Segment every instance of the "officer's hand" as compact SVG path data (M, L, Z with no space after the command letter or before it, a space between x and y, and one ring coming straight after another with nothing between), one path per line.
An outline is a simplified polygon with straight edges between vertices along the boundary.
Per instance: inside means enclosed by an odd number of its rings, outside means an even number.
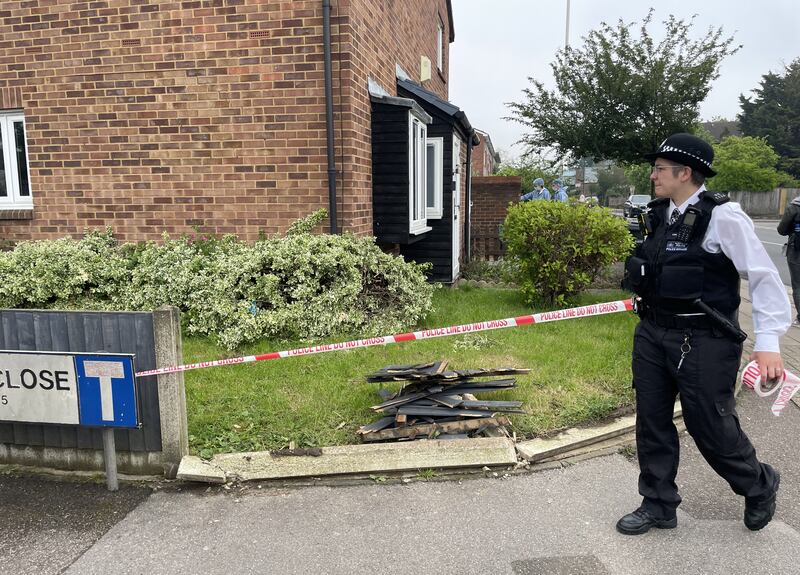
M781 354L774 352L758 351L751 354L750 361L756 361L761 373L761 383L765 385L768 381L777 379L783 377L784 366Z

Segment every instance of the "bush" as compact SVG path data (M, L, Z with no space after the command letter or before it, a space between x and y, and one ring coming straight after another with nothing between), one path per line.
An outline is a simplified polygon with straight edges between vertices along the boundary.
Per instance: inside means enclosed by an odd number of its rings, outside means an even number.
M319 212L294 224L286 237L264 238L250 245L232 236L171 239L165 235L163 242L117 245L110 232L88 234L84 239L22 242L12 251L0 253L0 307L73 309L148 310L167 304L181 308L184 328L189 334L210 335L229 350L265 337L303 340L345 333L372 336L404 330L422 319L429 311L434 287L425 280L424 267L381 252L373 239L351 236L313 235L309 232L321 218Z
M592 283L600 273L610 265L625 258L630 252L633 242L625 221L612 215L609 210L593 207L541 201L521 203L510 207L503 229L504 240L507 244L507 257L527 302L563 305Z
M776 187L780 178L776 167L779 157L764 138L759 138L747 136L729 136L714 146L715 154L715 160L714 165L717 175L708 181L709 188L719 192L742 191L758 192L770 190Z

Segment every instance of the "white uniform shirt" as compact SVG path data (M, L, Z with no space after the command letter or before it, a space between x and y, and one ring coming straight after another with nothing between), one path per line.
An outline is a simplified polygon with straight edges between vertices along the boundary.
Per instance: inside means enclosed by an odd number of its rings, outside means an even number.
M719 205L712 211L710 222L701 246L708 253L724 253L732 262L739 273L748 280L750 296L752 302L755 337L754 351L779 352L779 339L788 329L791 323L791 308L787 294L776 268L756 234L753 222L742 210L740 204L732 202ZM676 206L682 215L687 207L696 203L705 188L704 184L688 199L679 207L671 199L666 213L667 221Z

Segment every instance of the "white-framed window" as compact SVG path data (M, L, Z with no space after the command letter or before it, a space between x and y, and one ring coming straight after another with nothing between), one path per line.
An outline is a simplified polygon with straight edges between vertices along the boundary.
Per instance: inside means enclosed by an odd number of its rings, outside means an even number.
M33 208L33 203L30 188L24 116L20 111L8 112L0 111L0 209Z
M443 137L434 137L432 138L427 138L426 147L426 214L428 219L440 219L443 214Z
M427 226L426 217L426 140L427 127L425 123L412 112L409 113L409 234L416 234L423 233L432 229Z
M442 72L443 70L444 44L444 26L440 16L437 20L437 66L439 71Z

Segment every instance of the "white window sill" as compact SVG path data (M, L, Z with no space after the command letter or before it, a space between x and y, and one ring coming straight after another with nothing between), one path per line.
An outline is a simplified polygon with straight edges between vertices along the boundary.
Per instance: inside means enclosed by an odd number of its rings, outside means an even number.
M419 235L428 232L432 230L432 227L427 226L423 226L425 227L410 229L408 234L413 235Z

